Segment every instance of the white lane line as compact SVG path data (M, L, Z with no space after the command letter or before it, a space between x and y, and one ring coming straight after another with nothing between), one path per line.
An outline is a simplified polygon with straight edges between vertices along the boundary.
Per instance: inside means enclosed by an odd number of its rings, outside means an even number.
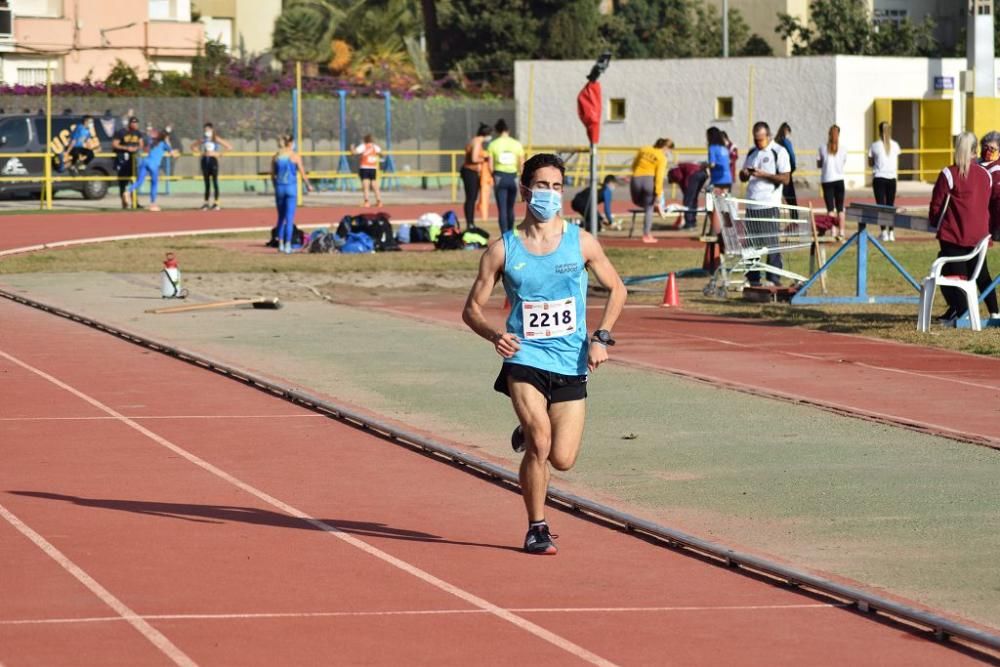
M161 415L157 416L151 415L137 415L130 418L138 420L176 420L199 419L305 419L326 418L323 414L303 414L301 415ZM77 417L0 417L0 422L38 422L61 421L118 421L117 417L107 416L81 416Z
M0 504L0 516L26 537L109 607L115 611L121 619L127 622L176 664L181 667L196 667L196 663L161 633L138 615L38 533L24 523L4 506Z
M155 442L215 476L289 515L296 517L362 551L438 589L465 601L473 606L484 610L545 641L591 664L611 667L613 663L571 641L474 594L439 578L409 563L342 531L334 525L321 521L243 481L153 432L101 402L54 377L0 350L0 356L43 378L111 416Z
M148 621L171 620L195 620L200 621L223 620L290 619L307 618L370 617L488 614L489 610L477 608L462 609L309 612L275 612L216 614L151 614L140 617ZM587 613L659 613L678 612L759 611L817 609L836 609L848 606L844 604L803 603L799 604L708 606L600 607L534 608L513 608L506 610L515 613L541 613L564 614ZM124 618L117 616L96 617L0 620L0 626L95 623L121 622Z

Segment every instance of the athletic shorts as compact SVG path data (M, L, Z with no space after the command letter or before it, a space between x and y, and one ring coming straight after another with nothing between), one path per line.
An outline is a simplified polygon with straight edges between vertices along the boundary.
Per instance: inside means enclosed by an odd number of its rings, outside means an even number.
M587 375L564 375L525 365L510 363L504 363L494 384L494 390L509 396L508 379L529 383L537 389L546 399L548 404L586 399L587 394L586 387Z
M373 168L359 168L359 176L361 180L367 180L372 181L376 180L377 176L377 169Z

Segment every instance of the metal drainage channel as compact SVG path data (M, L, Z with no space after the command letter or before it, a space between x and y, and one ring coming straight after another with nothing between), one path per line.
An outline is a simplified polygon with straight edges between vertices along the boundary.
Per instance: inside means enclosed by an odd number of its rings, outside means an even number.
M988 655L1000 651L1000 636L925 611L749 554L743 553L713 542L636 517L576 495L551 487L547 499L570 510L580 512L600 521L656 541L668 547L690 551L716 561L721 565L763 576L780 583L826 597L862 612L883 616L906 624L940 641L977 649L985 649ZM225 376L315 412L349 424L400 445L436 457L496 481L517 488L519 483L515 473L477 457L303 392L260 377L251 372L99 322L90 318L0 289L0 295L12 301L44 311L96 329L130 342Z

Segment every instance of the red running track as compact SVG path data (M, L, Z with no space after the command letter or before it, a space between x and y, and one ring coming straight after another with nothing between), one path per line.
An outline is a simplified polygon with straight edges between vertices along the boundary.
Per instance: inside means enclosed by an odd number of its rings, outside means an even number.
M779 327L761 321L721 317L675 309L641 306L627 307L615 328L617 344L611 357L613 361L659 370L763 395L812 404L858 416L881 420L936 434L1000 448L1000 359L947 351L851 335L826 333L795 327ZM362 305L461 328L462 298L446 295L417 298L365 300ZM591 304L590 309L604 308L602 304ZM501 300L494 299L497 310Z
M10 302L0 302L0 435L4 456L0 484L0 664L19 665L519 664L815 664L960 665L974 662L973 657L917 637L897 627L666 549L563 512L549 511L563 551L556 557L529 557L516 549L524 530L520 498L509 490L229 380L84 327Z

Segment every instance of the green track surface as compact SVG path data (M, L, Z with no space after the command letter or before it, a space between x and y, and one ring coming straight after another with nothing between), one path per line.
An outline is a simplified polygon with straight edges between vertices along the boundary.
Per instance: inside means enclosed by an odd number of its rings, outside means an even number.
M584 449L575 471L554 476L555 483L694 534L862 583L1000 628L1000 452L643 370L611 364L592 378ZM506 399L491 389L500 362L488 345L468 332L312 299L307 291L280 311L228 310L157 316L142 311L161 305L155 275L83 273L6 275L2 284L38 299L291 382L431 432L514 469L517 463L507 441L515 420ZM229 298L235 292L216 282L195 297Z

